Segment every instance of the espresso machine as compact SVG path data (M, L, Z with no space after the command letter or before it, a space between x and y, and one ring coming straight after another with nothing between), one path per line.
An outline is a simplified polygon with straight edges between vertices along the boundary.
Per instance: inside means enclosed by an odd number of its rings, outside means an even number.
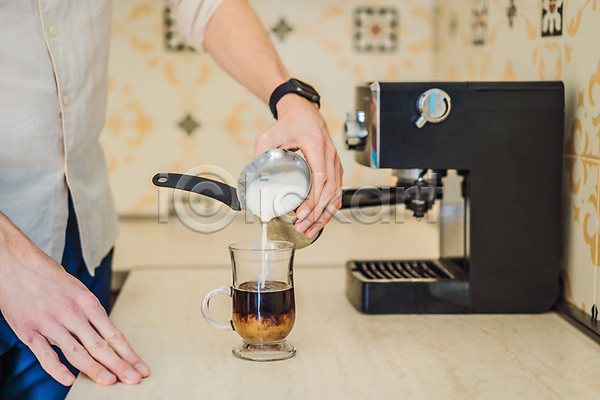
M358 310L367 313L537 313L550 310L559 293L559 257L561 242L561 189L564 113L564 86L562 82L437 82L397 83L373 82L357 86L355 94L355 112L350 114L346 123L346 145L353 151L357 162L368 167L393 169L398 179L396 187L378 190L367 189L356 203L360 206L366 205L403 203L418 218L426 217L433 207L437 207L440 233L440 258L428 260L352 260L347 262L347 297ZM343 200L344 208L348 207L359 191L345 191Z

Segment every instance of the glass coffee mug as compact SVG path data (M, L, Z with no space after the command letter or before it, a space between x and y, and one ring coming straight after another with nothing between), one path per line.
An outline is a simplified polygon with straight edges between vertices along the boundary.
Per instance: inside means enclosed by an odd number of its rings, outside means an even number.
M257 361L272 361L286 359L294 356L297 350L285 339L293 328L295 320L295 305L293 279L293 261L295 248L293 243L280 241L269 241L263 251L261 242L245 242L233 244L229 246L233 272L233 285L229 287L222 286L214 288L204 297L202 311L207 321L218 329L227 330L235 330L244 341L232 349L233 354L242 359ZM227 323L216 320L210 315L210 299L217 294L225 294L231 297L233 302L232 319Z

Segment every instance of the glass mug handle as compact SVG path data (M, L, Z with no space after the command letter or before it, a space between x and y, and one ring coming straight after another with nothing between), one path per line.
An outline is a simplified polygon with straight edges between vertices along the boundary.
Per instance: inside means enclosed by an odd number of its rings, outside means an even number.
M210 312L209 305L210 307L210 301L213 296L217 294L224 294L230 297L232 295L230 287L220 286L216 287L206 294L203 300L202 311L203 315L208 322L212 325L218 329L223 330L233 330L231 322L224 323L213 318Z

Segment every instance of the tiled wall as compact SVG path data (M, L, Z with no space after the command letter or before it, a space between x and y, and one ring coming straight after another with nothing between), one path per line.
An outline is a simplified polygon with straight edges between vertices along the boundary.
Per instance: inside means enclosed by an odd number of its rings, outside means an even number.
M254 138L269 127L273 120L268 108L225 74L207 54L197 54L181 41L163 0L120 0L113 3L113 30L110 60L109 100L106 127L101 139L106 152L114 195L120 215L140 214L157 215L157 190L150 183L151 175L161 171L187 171L196 165L209 164L221 167L236 177L252 156ZM427 80L432 75L432 0L375 1L371 0L249 0L269 31L282 58L293 75L315 86L322 96L322 110L346 170L344 181L345 186L386 184L390 182L390 171L371 170L355 163L352 154L344 150L342 133L346 112L353 109L353 89L356 83L367 80Z
M600 11L597 0L436 0L436 34L435 78L442 80L563 80L566 86L566 109L563 186L564 231L563 262L567 296L571 302L590 314L592 306L600 301L598 288L598 235L599 187L598 183L600 112Z
M320 0L249 0L271 33L278 51L293 75L314 85L323 95L323 111L346 170L344 186L385 184L390 181L390 172L373 170L357 165L351 154L343 149L342 127L346 112L353 109L353 88L356 83L368 80L563 80L566 85L566 112L564 174L564 274L569 300L589 313L592 305L597 302L598 252L600 89L600 13L597 0ZM157 191L150 183L150 177L157 171L186 171L199 164L219 165L235 177L252 155L253 139L273 122L268 109L222 72L207 54L195 54L180 40L162 0L122 0L114 2L109 101L106 128L102 137L109 164L111 181L119 212L123 215L156 215ZM347 229L361 229L356 224Z

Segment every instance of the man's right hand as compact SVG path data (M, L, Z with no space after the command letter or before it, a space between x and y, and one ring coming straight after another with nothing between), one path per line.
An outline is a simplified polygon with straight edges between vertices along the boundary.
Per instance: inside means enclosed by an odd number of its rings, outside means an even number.
M51 344L59 347L69 362L96 382L103 385L113 385L117 379L128 384L137 384L150 373L149 368L133 350L124 336L113 324L97 298L78 280L65 271L62 267L38 248L0 212L0 309L5 319L16 334L33 352L46 372L63 385L71 386L76 378L59 359Z

